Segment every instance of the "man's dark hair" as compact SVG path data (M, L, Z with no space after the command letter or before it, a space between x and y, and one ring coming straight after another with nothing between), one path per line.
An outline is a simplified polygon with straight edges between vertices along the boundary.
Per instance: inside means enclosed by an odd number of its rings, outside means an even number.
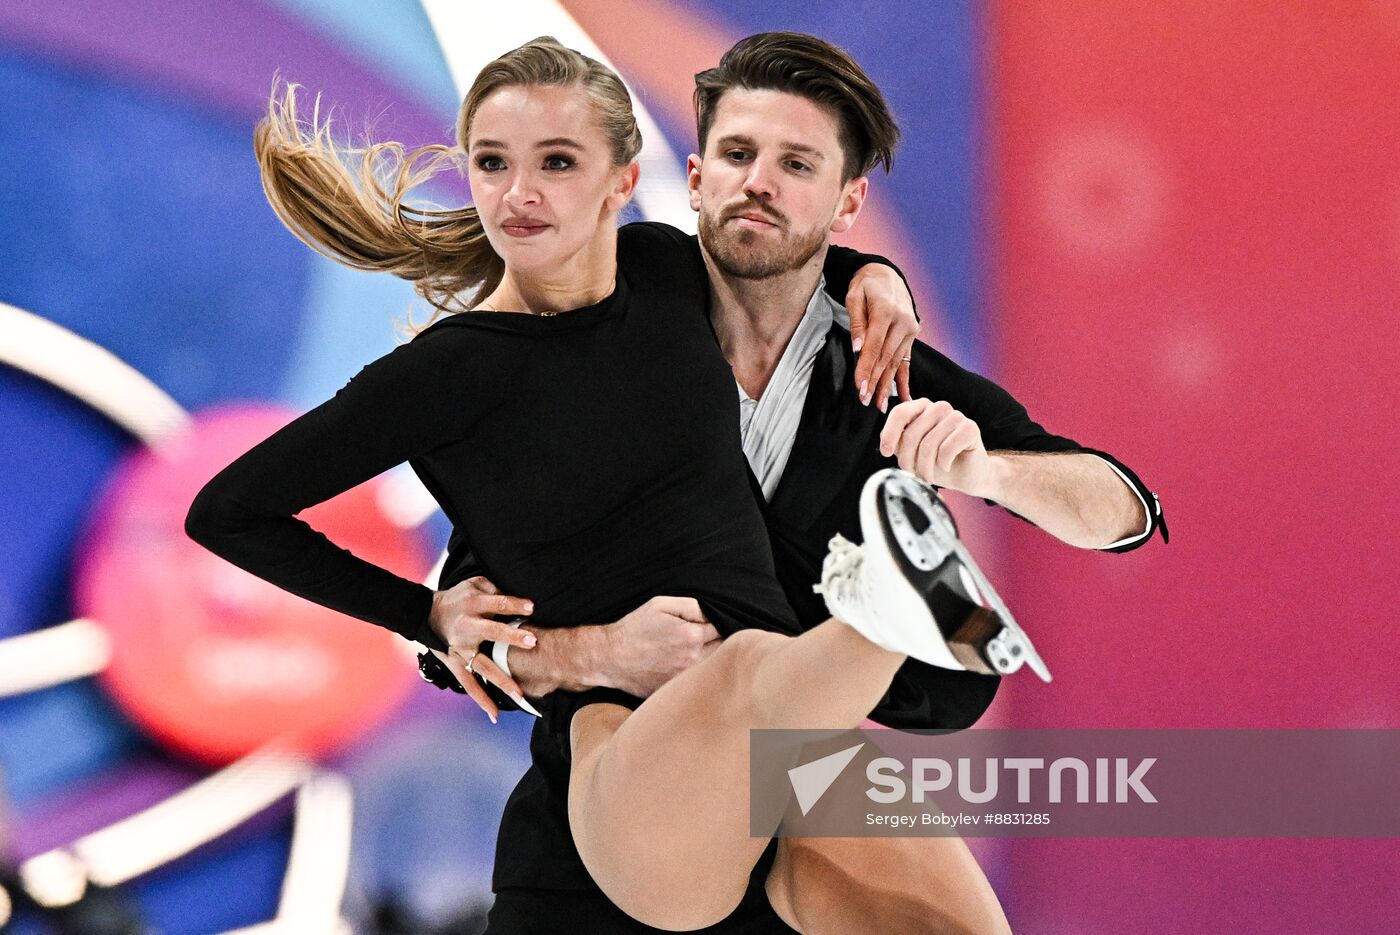
M866 174L879 163L889 172L900 133L882 92L846 51L814 36L792 32L769 32L752 35L738 42L724 54L717 67L696 74L694 100L700 149L703 153L717 106L725 91L735 88L776 90L798 95L830 109L837 116L844 157L844 181Z

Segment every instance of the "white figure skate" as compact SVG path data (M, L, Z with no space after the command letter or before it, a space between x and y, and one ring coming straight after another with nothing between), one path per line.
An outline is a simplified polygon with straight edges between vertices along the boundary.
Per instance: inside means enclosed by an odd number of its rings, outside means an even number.
M1027 665L1046 683L1052 678L1029 639L958 538L953 519L933 489L912 474L896 469L881 469L863 486L859 508L865 543L858 547L839 535L833 537L820 584L813 589L824 596L832 614L880 646L944 668L1007 675Z

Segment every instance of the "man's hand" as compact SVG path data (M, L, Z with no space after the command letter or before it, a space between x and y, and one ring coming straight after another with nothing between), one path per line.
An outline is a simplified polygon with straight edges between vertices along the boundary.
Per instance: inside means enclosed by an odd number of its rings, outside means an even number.
M994 465L984 446L978 425L945 401L919 399L898 404L890 412L880 436L880 453L886 457L896 456L900 467L917 475L927 483L976 496L991 496L990 489L994 479Z
M1101 549L1152 529L1147 503L1105 460L1090 453L1074 452L1047 453L1006 451L986 452L978 425L944 401L918 400L898 404L890 413L880 436L880 453L897 457L899 466L918 475L925 482L996 502L1065 542L1081 548Z
M855 373L855 382L863 404L868 405L873 395L880 412L886 411L893 384L902 400L909 400L909 356L919 328L912 297L899 275L890 267L878 264L868 264L860 269L852 279L845 303L851 322L852 347L860 354Z
M502 595L497 587L482 575L465 580L444 591L435 591L429 621L432 630L450 647L448 653L434 652L456 676L474 702L496 723L499 708L472 675L474 671L502 690L519 704L523 702L523 695L517 683L498 668L488 655L479 652L479 645L486 640L508 643L523 650L535 646L536 638L532 633L493 619L494 615L523 616L533 612L533 604L527 599Z
M604 626L607 642L600 660L600 676L604 684L639 697L647 697L676 675L698 662L720 645L719 633L705 618L697 602L690 598L659 596L653 598L615 623Z

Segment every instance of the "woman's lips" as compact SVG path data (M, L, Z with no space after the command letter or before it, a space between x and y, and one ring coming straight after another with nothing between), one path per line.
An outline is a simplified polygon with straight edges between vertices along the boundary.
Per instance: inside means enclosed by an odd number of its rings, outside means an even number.
M502 229L507 235L518 238L527 238L538 234L548 229L548 225L537 222L525 222L508 222L502 225Z

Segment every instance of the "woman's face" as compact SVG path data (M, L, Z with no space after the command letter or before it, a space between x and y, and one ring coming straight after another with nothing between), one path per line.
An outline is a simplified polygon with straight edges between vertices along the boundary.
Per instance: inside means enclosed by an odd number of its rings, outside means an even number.
M614 216L626 203L632 189L626 169L613 166L609 143L587 92L577 87L506 87L491 94L479 106L471 124L468 148L470 186L487 237L510 271L555 280L575 269L586 269L599 250L612 244L606 236L615 228Z

